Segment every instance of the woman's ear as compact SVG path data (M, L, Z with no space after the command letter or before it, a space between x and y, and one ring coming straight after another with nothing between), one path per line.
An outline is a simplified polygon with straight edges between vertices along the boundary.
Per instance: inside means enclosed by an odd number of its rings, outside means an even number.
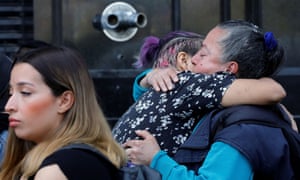
M60 98L58 108L58 112L60 113L64 113L69 110L72 106L74 102L74 96L73 92L68 90L68 91L63 92L63 94L58 98Z
M231 61L227 63L226 70L224 71L229 72L230 72L234 74L237 74L238 72L238 67L239 69L238 64L236 61Z
M189 55L185 52L182 51L177 54L176 62L176 66L178 70L182 71L187 70L188 66L188 59Z

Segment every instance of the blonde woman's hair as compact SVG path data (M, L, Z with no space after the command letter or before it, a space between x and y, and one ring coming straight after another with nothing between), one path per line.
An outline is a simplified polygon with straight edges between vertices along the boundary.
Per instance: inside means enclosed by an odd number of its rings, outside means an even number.
M63 146L73 143L86 143L96 148L100 151L117 167L122 166L126 160L125 152L113 138L109 125L97 101L96 94L93 82L89 74L83 58L77 52L65 47L47 47L30 52L16 59L16 63L27 63L34 67L41 75L46 83L52 91L54 96L58 96L67 91L73 92L75 101L72 107L65 114L64 119L54 135L48 140L38 144L18 138L12 129L10 129L6 152L4 160L2 164L0 175L0 179L14 179L22 176L26 178L35 174L44 159L51 154Z

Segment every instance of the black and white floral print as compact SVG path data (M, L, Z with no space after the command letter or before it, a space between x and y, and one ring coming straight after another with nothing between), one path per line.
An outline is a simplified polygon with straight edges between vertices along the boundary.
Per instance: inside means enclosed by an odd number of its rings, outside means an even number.
M197 74L189 72L183 72L178 74L179 82L175 84L175 88L172 90L164 93L162 92L156 92L155 90L151 89L142 95L123 115L117 122L112 131L115 138L121 144L131 139L138 139L134 131L137 130L148 130L151 134L155 136L162 150L165 150L171 157L175 154L179 146L184 143L191 133L194 127L202 116L214 108L220 107L220 103L223 95L229 86L235 78L234 75L220 72L212 75Z

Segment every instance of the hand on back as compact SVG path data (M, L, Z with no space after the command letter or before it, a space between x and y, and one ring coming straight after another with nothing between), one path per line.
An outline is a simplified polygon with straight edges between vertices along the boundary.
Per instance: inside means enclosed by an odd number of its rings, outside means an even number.
M160 148L154 136L151 135L148 131L144 130L138 130L137 129L136 134L144 140L130 140L123 144L124 148L126 149L126 153L130 161L135 164L140 164L149 165L151 162L156 153L160 152Z
M174 88L174 83L178 81L177 73L178 73L175 68L168 67L170 68L158 68L154 69L150 72L141 80L140 85L146 88L151 87L152 87L157 91L161 91L165 92Z

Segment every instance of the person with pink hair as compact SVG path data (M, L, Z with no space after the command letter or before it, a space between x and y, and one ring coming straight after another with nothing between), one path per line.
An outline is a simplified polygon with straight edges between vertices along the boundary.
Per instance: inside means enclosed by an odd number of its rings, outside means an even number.
M164 180L189 179L271 179L299 179L299 150L292 147L299 146L300 136L292 128L290 118L280 104L267 105L269 106L245 105L215 109L202 118L193 130L192 134L188 138L177 150L174 156L170 156L160 145L159 139L156 134L152 135L151 129L135 128L135 133L141 139L127 141L124 145L129 158L134 164L146 164L160 172ZM237 78L226 92L222 101L226 99L226 95L240 78L249 78L272 77L278 72L280 66L284 61L284 50L272 32L264 32L257 25L241 20L231 20L219 24L210 31L204 40L202 47L192 59L192 63L196 69L207 72L213 72L217 69L222 70L226 64L227 70L235 74ZM271 89L267 91L256 91L260 94L268 93L272 94L275 90ZM236 123L229 123L234 119ZM153 111L152 115L157 114Z
M167 152L171 157L175 154L178 148L189 136L197 123L203 115L216 108L241 104L265 104L274 102L279 100L285 96L285 92L281 86L273 80L269 79L260 80L250 79L236 79L234 74L226 72L222 72L206 74L192 73L189 69L193 68L192 62L192 58L201 47L202 37L193 33L178 33L171 32L165 36L174 38L163 38L155 43L152 42L150 46L143 46L141 59L150 59L146 62L152 62L154 68L159 69L166 69L171 68L178 73L178 81L172 90L164 92L159 92L152 88L145 92L136 101L119 119L112 130L114 136L117 141L122 144L129 140L138 138L134 131L138 129L145 129L151 132L157 139L161 148ZM270 90L274 90L275 95L269 95ZM145 47L151 52L148 57L146 54L148 54ZM226 67L219 65L220 69ZM151 60L150 56L156 58ZM256 92L266 92L261 94ZM145 40L145 44L149 43ZM154 70L148 74L155 72Z

